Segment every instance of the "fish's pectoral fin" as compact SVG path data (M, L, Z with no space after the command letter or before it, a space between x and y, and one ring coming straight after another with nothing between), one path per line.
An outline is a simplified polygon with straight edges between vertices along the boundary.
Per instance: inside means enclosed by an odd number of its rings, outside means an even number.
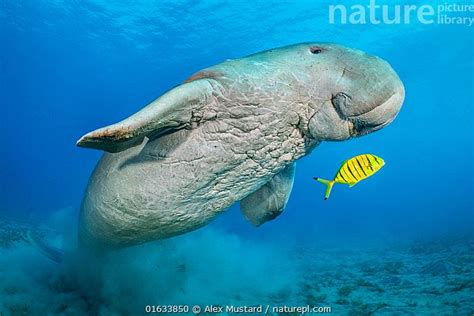
M240 205L241 211L248 220L257 227L268 221L273 220L282 213L290 196L293 184L295 169L295 162L286 167L265 184L257 190L241 200Z
M208 79L202 79L183 84L169 91L154 101L138 112L118 123L98 129L86 134L78 140L77 146L98 149L110 152L119 152L124 150L141 144L145 137L152 139L171 131L192 126L193 123L199 123L203 118L204 107L210 100L213 88Z

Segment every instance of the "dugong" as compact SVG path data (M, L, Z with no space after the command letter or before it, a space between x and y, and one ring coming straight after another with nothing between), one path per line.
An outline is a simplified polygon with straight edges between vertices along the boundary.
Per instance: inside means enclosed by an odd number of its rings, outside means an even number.
M341 141L371 133L387 125L397 116L404 99L404 86L390 64L381 59L358 50L327 43L303 43L269 50L239 59L229 60L197 72L182 84L170 90L138 112L118 123L92 131L79 139L76 145L106 151L93 172L82 203L79 224L79 241L84 246L116 248L129 246L186 233L205 225L231 205L239 200L242 213L257 227L282 213L291 193L296 160L309 154L323 141Z

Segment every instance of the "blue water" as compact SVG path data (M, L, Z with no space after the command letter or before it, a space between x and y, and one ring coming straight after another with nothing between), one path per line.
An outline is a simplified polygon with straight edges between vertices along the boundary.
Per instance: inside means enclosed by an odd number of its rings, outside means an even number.
M121 120L198 70L217 63L275 47L306 41L334 42L363 50L388 60L405 84L406 98L398 119L381 131L346 142L321 144L311 155L299 161L292 195L283 215L257 229L251 226L234 206L209 225L199 231L167 241L135 248L102 264L103 274L81 278L82 265L65 263L60 267L48 261L19 233L16 244L4 239L0 255L0 315L92 314L111 315L141 314L145 304L274 304L281 303L304 304L308 290L300 283L319 284L317 305L332 306L333 314L364 314L365 304L372 313L467 314L474 310L466 298L474 296L474 257L473 158L474 28L466 25L425 25L414 19L407 25L346 25L328 23L328 3L311 1L223 1L44 1L5 1L0 4L0 95L2 114L0 129L0 215L20 230L41 224L71 240L83 192L101 152L74 147L76 140L86 132ZM323 187L313 181L312 176L331 178L344 159L369 151L384 158L387 164L378 174L354 187L336 186L329 201L323 201ZM381 294L357 290L368 287L354 285L351 291L340 289L357 279L358 264L373 263L377 260L404 263L396 277L413 283L410 305L404 297L404 287L393 293L383 281L392 272L382 271L370 281L383 287L388 299L381 308ZM432 262L436 273L431 273L433 284L421 284L411 269L429 270ZM306 264L323 269L326 262L329 279L304 274ZM451 282L465 284L457 291L444 291ZM350 276L346 280L331 276L338 269ZM407 251L420 243L424 254ZM383 256L395 249L402 249L391 259ZM447 260L455 254L461 257L457 263ZM434 286L439 292L419 291ZM7 239L16 234L4 233L1 238Z

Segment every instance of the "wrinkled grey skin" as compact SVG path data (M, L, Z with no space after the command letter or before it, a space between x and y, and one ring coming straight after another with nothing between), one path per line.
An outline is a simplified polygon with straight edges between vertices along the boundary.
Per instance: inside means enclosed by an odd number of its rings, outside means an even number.
M107 150L93 173L84 198L80 219L80 239L83 244L94 246L123 247L182 234L201 227L234 203L241 200L241 210L248 219L257 226L279 215L287 202L292 188L295 161L308 154L323 141L342 141L378 130L391 122L400 110L404 97L404 88L397 75L387 62L363 52L332 44L305 43L266 51L240 59L227 61L195 74L185 83L171 90L142 110L121 122L86 134L78 142L78 146Z

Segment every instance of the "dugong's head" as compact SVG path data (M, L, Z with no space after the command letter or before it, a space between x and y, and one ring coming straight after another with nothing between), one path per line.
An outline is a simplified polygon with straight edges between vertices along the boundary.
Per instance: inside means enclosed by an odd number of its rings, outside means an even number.
M306 84L313 85L315 91L311 101L316 105L310 113L308 128L309 132L315 139L331 141L339 141L354 137L365 135L380 129L393 121L400 109L404 99L404 87L397 74L387 62L375 56L370 55L364 52L332 44L310 44L300 44L297 50L298 57L303 59L303 63L309 75Z

